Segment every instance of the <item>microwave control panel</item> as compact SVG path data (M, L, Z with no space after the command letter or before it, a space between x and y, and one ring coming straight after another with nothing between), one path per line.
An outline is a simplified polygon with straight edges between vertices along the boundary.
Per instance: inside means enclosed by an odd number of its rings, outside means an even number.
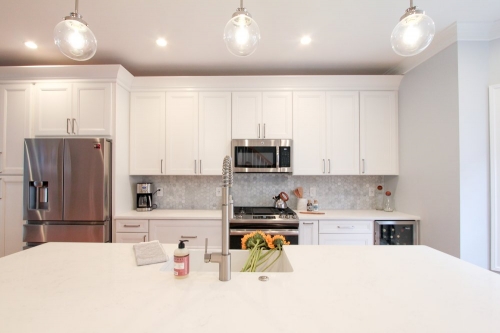
M280 159L279 164L280 164L280 168L284 168L291 167L291 160L290 147L288 146L280 146L279 149Z

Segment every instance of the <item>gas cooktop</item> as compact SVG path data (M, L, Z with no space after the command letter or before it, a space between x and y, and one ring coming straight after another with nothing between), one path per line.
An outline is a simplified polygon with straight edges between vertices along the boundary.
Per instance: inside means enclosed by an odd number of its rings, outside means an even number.
M279 209L272 207L234 207L234 220L247 220L245 221L254 220L252 221L259 220L267 220L270 222L274 221L278 222L287 221L297 221L298 217L293 210L289 208L283 209Z

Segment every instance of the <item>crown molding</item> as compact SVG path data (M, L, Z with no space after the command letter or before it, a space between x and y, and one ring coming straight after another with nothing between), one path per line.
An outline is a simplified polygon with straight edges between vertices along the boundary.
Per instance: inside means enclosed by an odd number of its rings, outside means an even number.
M383 74L390 75L403 75L445 49L457 41L479 41L488 42L500 38L500 21L496 21L494 22L456 22L454 23L435 35L434 39L429 47L424 52L412 57L406 57L396 66L390 69Z

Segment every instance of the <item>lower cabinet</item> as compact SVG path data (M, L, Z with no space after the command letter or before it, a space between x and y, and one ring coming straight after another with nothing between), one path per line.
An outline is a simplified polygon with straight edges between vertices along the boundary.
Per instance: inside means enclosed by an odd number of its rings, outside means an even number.
M299 245L318 245L318 221L299 221Z
M8 255L17 252L22 251L25 244L22 239L23 237L23 226L24 222L23 217L23 176L4 176L0 178L0 257Z
M221 248L222 236L221 228L223 223L219 220L149 220L149 234L150 240L158 240L162 243L166 243L177 244L181 240L188 240L187 247L201 249L205 247L205 239L208 238L208 248Z
M319 221L319 245L374 245L373 226L373 221Z
M137 243L149 241L149 237L148 233L149 227L149 220L116 220L116 243Z

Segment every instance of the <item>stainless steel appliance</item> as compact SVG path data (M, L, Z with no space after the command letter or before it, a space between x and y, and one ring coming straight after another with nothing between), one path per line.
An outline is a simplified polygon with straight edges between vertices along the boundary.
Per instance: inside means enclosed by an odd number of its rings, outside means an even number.
M27 220L23 228L23 239L28 247L47 242L110 242L111 229L111 141L101 138L74 138L68 139L54 138L44 139L25 139L24 147L23 219Z
M255 231L260 230L267 234L274 235L279 234L285 236L287 240L290 244L299 245L299 221L297 216L293 210L289 208L283 209L279 209L272 207L234 207L234 213L233 217L230 221L230 249L241 249L241 238L248 233Z
M138 183L136 187L137 195L137 206L136 210L139 211L150 211L153 209L152 196L153 198L152 185L151 183Z
M255 139L246 140L242 139L232 139L233 168L233 172L240 173L290 173L293 171L292 164L292 140Z
M375 221L375 233L374 231L375 238L374 245L419 245L419 234L418 221L411 220L413 221Z

